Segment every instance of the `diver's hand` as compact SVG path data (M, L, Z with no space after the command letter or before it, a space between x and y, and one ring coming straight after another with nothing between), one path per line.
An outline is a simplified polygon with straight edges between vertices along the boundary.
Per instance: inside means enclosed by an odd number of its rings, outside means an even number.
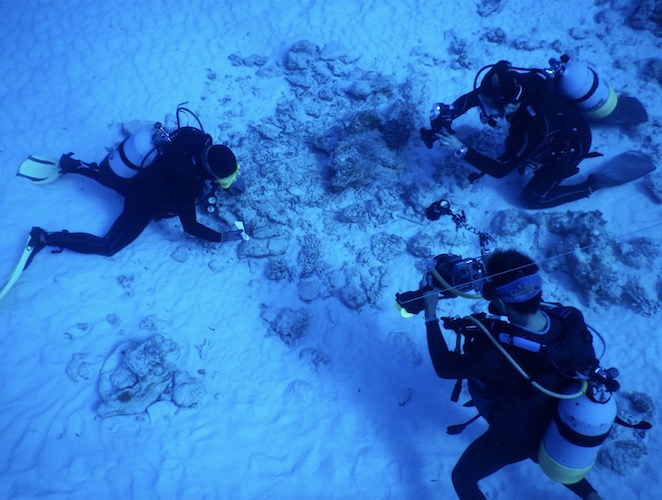
M226 191L228 194L233 195L239 195L244 193L246 189L245 183L242 178L237 178L232 184Z
M443 148L447 149L453 152L464 145L455 135L446 134L442 132L439 132L434 135Z

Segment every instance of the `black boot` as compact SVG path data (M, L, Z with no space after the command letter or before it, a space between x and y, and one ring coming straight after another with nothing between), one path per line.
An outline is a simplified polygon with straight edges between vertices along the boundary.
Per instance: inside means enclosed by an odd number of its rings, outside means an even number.
M62 155L59 161L58 167L61 174L65 174L75 172L81 165L81 161L72 158L73 153L71 151L70 153Z
M46 236L46 232L44 229L37 227L32 227L30 234L30 239L28 243L28 248L31 246L32 250L24 267L26 270L30 264L35 256L47 245Z

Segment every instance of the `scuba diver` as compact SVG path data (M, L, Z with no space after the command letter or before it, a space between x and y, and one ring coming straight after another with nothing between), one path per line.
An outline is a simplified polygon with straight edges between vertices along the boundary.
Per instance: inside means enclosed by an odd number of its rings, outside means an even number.
M50 232L38 227L32 228L30 245L34 248L26 267L37 252L47 246L83 253L112 256L136 239L151 221L178 216L184 231L198 238L213 242L229 242L245 239L243 229L218 233L198 222L196 216L196 207L201 201L213 195L218 187L229 190L237 178L239 167L234 154L228 146L212 144L211 136L205 133L198 119L199 127L180 126L180 112L186 112L198 118L187 109L179 107L177 111L178 128L170 133L158 122L152 130L142 129L125 140L99 164L83 162L72 157L73 153L65 154L58 160L50 161L31 156L24 164L20 173L38 183L50 182L62 174L75 173L91 178L121 194L124 198L123 210L104 237L85 233L64 231ZM37 168L53 168L51 176L34 174ZM212 185L211 191L206 187Z
M485 174L501 178L516 170L530 178L521 195L524 208L539 209L553 207L589 196L597 190L623 184L643 176L655 169L651 157L640 152L630 151L615 158L599 171L590 175L582 182L567 185L564 181L579 172L578 166L581 161L602 154L589 152L591 145L591 130L585 116L604 123L637 124L647 120L647 113L635 98L624 98L619 102L610 87L606 87L606 96L593 105L590 113L582 112L580 104L591 101L594 92L603 88L597 84L582 98L572 100L556 88L569 83L577 72L577 65L567 64L568 56L562 56L562 62L550 61L556 63L556 69L546 71L533 69L520 72L507 61L502 61L482 69L476 77L473 91L460 97L451 106L440 103L435 106L431 114L431 129L421 129L422 138L429 149L435 140L482 173L469 175L472 182ZM480 108L482 121L494 128L502 117L508 124L508 135L505 142L505 151L495 160L466 145L455 136L451 126L452 121L474 107ZM478 87L479 75L490 67Z
M429 351L434 368L438 376L445 379L468 379L468 389L475 407L488 424L488 430L468 446L452 471L452 483L460 499L484 499L477 482L506 466L529 458L543 465L544 458L539 455L541 444L554 414L559 395L581 376L588 377L599 367L592 344L592 336L585 324L581 312L574 308L542 303L542 283L537 266L529 257L515 250L493 251L485 260L486 278L483 282L481 293L489 301L490 316L483 313L461 318L442 318L444 327L464 336L464 344L461 353L458 344L455 351L449 349L443 336L436 310L439 293L427 293L424 297L425 319ZM581 470L578 475L567 480L554 478L582 498L595 500L601 498L584 476L595 459L596 448L587 468ZM606 417L607 433L615 417L615 402L612 414ZM457 428L452 434L456 434L478 416ZM427 274L420 286L431 285ZM571 468L556 466L567 474ZM528 375L528 380L518 368Z

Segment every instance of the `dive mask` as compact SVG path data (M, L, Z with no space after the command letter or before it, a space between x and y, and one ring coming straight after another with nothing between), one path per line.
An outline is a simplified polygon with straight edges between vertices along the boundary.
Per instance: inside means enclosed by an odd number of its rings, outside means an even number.
M241 164L237 163L237 167L233 174L229 176L223 178L217 179L217 181L223 189L229 189L233 183L234 183L237 178L240 169L240 165Z

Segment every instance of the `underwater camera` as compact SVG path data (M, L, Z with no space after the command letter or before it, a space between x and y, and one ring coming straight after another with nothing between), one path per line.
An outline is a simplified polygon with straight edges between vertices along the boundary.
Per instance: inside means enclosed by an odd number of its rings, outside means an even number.
M455 134L451 126L453 120L455 117L455 111L453 106L442 103L436 103L433 107L430 113L430 119L431 129L420 128L420 134L421 138L428 149L432 149L434 141L436 140L435 134L441 132L444 128L447 134Z
M485 275L485 271L482 261L478 258L469 258L463 259L460 255L448 254L439 254L434 259L434 266L427 274L427 282L432 284L423 287L415 291L410 291L396 294L397 305L403 316L417 314L425 308L424 298L426 294L436 292L440 298L449 299L464 295L472 291L479 292Z

